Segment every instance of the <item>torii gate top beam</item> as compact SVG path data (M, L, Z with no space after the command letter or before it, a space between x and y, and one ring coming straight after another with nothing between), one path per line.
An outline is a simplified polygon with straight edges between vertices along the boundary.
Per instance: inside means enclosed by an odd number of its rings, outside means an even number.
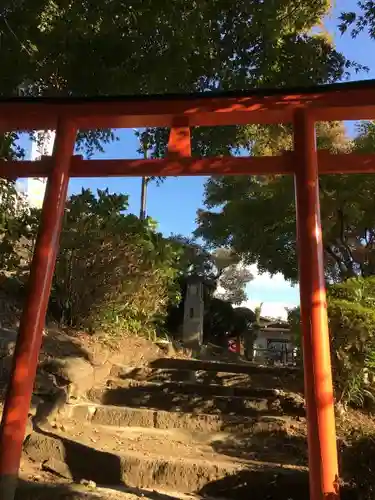
M291 122L296 108L308 109L313 120L320 121L374 119L375 115L375 80L362 81L301 88L277 89L263 89L220 93L210 92L194 94L141 96L97 97L38 98L18 97L7 99L0 99L0 131L23 130L56 129L58 118L68 118L73 120L79 129L144 127L215 126L256 123L260 124L287 123Z

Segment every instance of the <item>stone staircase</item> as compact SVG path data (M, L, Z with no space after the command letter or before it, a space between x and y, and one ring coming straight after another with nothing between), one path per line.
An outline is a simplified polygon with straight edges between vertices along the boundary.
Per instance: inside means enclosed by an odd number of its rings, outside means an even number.
M302 373L294 368L262 367L254 365L180 359L159 359L142 368L114 366L105 387L94 388L87 394L87 401L66 405L55 428L43 427L33 432L24 443L24 456L65 481L78 483L83 479L116 491L124 486L135 489L140 497L171 499L192 495L197 498L255 499L309 499L308 488L306 433L302 393L303 381ZM163 491L162 497L149 495L153 490Z

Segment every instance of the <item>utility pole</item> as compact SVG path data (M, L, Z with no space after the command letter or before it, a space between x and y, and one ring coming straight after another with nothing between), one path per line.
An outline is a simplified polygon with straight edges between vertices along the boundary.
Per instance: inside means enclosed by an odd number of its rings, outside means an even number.
M147 189L149 180L149 177L142 177L141 188L141 194L140 215L140 220L145 220L146 216L147 193ZM148 158L147 148L147 144L145 142L141 145L143 146L143 151L144 159Z
M148 177L142 177L141 190L141 197L140 216L140 220L145 220L146 216L146 209L147 193Z
M149 177L142 177L141 186L141 191L140 210L140 214L139 216L140 220L145 220L146 216L147 194L147 186L148 188ZM139 136L140 138L141 145L143 152L143 158L146 159L148 158L148 145L146 141L147 140L142 140L141 136ZM138 130L134 129L137 135L138 135Z

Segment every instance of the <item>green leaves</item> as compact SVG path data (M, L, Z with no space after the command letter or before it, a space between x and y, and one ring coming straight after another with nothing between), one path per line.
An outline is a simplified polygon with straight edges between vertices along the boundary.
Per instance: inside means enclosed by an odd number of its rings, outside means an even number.
M327 290L331 354L334 382L337 400L345 405L349 404L358 407L363 407L368 399L374 400L375 395L370 383L375 375L375 315L374 311L375 299L375 277L368 278L352 278L342 283L329 286ZM288 320L296 345L300 347L302 342L300 319L300 309L299 307L288 312Z
M31 227L34 222L34 212L29 210L24 196L17 191L15 182L0 179L0 273L13 272L20 267L27 268L31 257L32 241L32 231ZM18 139L17 133L8 133L0 137L0 159L13 160L22 159L24 156L24 150L15 144Z
M254 177L241 177L211 178L206 185L206 194L209 206L225 206L219 211L200 211L199 216L199 225L196 235L203 236L208 243L215 247L225 246L233 248L243 259L247 263L251 264L257 262L261 271L266 270L272 273L279 272L281 267L287 279L296 279L296 269L295 252L291 251L295 243L295 220L294 211L293 180L288 177L281 177L268 181Z
M256 0L229 2L222 0L203 0L198 3L181 0L159 3L157 9L151 0L125 2L121 0L81 1L30 0L26 2L15 2L3 10L3 21L0 25L2 71L0 77L0 95L7 96L23 93L27 95L67 96L178 93L217 90L232 90L264 87L299 86L336 81L355 65L336 50L326 36L312 34L312 28L317 26L330 9L330 0L287 0L280 2L260 2ZM244 127L197 129L193 131L193 154L228 154L248 145ZM86 132L78 135L78 150L90 156L115 138L110 130ZM152 157L164 156L167 130L150 130Z
M371 388L367 387L365 372L372 369L369 363L373 357L375 350L375 317L374 313L375 285L375 277L363 279L356 278L347 280L345 283L328 288L329 305L328 309L331 338L331 345L334 368L334 378L341 400L345 403L350 403L362 406L364 402L364 392Z
M247 268L240 263L240 257L231 250L224 248L220 248L211 253L204 245L200 244L197 240L179 235L174 235L170 239L179 251L179 271L183 287L186 277L193 275L201 277L206 287L206 294L208 301L214 290L217 298L227 301L233 304L239 304L246 300L245 285L254 278Z
M361 0L356 2L359 12L342 12L339 18L340 22L339 27L341 33L345 33L349 29L351 29L350 33L353 38L357 37L362 32L366 29L371 38L375 39L375 0Z
M97 191L96 196L88 189L82 189L81 193L69 197L66 207L50 302L50 314L63 323L96 331L108 331L113 334L150 333L163 321L169 304L180 299L178 288L176 284L178 251L171 243L155 231L155 223L149 218L142 222L134 215L128 213L128 195L110 193L108 189ZM6 272L13 270L20 274L22 270L20 259L26 260L25 266L26 270L37 228L38 210L29 211L13 185L0 180L0 200L3 206L0 221L0 262ZM23 254L18 253L21 247Z
M351 25L356 21L357 17L356 13L354 12L342 12L340 16L339 15L339 20L341 21L339 25L339 29L341 33L345 33L350 25Z
M292 176L278 176L265 178L260 176L218 177L209 178L205 187L205 202L207 210L198 211L198 227L196 235L204 238L211 247L231 247L248 263L258 263L259 270L273 273L282 272L287 280L294 281L298 279L297 266L294 191L294 184ZM373 192L375 188L374 175L326 175L320 177L321 212L326 262L326 275L330 282L357 275L367 276L375 273L375 236L372 215L375 211ZM330 149L334 153L355 151L366 153L375 151L375 128L373 122L363 122L358 129L358 135L352 140L347 138L343 124L339 122L317 124L318 148ZM289 128L278 127L251 127L248 137L252 154L277 154L293 146Z
M52 301L63 316L63 319L73 325L120 334L150 332L163 319L170 301L178 300L178 296L175 284L177 254L172 245L159 234L155 233L152 220L141 221L134 215L125 213L128 207L128 199L126 195L111 193L107 190L98 190L96 197L90 190L84 190L78 195L72 195L68 201L53 285Z

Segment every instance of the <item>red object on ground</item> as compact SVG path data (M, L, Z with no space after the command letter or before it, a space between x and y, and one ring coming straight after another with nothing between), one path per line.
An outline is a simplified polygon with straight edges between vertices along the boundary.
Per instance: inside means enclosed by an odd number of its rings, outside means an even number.
M233 340L231 338L228 342L228 348L229 352L235 352L235 348L233 344Z
M228 350L231 352L240 354L240 343L238 340L230 339L228 342Z

